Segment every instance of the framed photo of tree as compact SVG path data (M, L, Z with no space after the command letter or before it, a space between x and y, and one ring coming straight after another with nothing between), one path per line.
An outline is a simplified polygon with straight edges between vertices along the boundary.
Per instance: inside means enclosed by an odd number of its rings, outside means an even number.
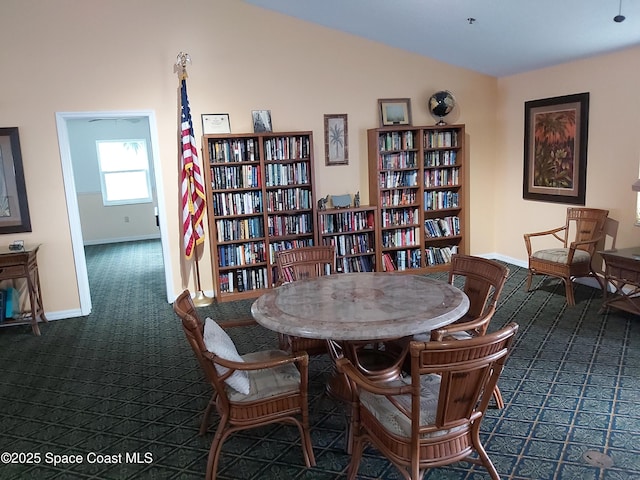
M586 189L587 147L589 98L589 92L530 101L525 102L524 164L523 199L581 205L585 205Z
M324 133L325 155L325 165L348 165L348 133L347 114L324 114Z

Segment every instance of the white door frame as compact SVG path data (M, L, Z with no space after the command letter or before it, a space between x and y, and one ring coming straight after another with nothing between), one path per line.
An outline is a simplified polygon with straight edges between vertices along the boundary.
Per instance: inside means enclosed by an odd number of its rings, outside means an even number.
M80 119L146 117L149 124L154 171L154 178L158 207L158 216L164 264L167 302L172 302L172 275L169 251L164 192L162 182L161 166L158 143L157 125L154 110L142 110L140 111L56 112L56 120L60 153L73 252L75 263L81 314L83 316L89 315L92 307L82 232L71 154L67 121Z

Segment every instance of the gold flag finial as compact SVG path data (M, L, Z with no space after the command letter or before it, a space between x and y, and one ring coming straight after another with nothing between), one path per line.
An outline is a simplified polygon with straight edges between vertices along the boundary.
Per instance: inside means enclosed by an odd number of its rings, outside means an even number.
M186 79L188 76L186 68L187 64L191 64L191 59L189 54L184 52L180 52L177 56L176 64L175 65L175 70L178 72L180 80Z

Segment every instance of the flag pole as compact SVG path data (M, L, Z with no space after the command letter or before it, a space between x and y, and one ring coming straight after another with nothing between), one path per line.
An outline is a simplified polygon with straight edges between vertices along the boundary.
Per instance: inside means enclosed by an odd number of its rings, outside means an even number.
M194 241L192 253L194 262L195 270L194 272L196 285L196 291L193 300L195 307L204 307L212 304L213 299L206 296L201 287L200 273L197 248L198 242ZM178 71L180 83L187 78L186 64L191 62L190 56L186 53L180 52L177 57L176 66ZM192 195L194 187L192 184L194 178L191 176L187 181L187 193L188 201L192 203ZM195 223L193 214L189 214L190 220L191 231L195 233L197 226ZM182 162L184 162L184 151L182 143L182 133L180 145ZM190 113L189 115L189 123L191 123ZM185 105L180 106L184 109ZM184 128L181 125L181 130Z

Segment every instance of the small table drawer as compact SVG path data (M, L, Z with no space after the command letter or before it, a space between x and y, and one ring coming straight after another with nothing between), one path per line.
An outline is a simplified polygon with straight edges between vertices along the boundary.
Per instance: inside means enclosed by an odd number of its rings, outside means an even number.
M21 277L26 276L28 272L24 265L0 266L0 277L6 279L16 277Z

